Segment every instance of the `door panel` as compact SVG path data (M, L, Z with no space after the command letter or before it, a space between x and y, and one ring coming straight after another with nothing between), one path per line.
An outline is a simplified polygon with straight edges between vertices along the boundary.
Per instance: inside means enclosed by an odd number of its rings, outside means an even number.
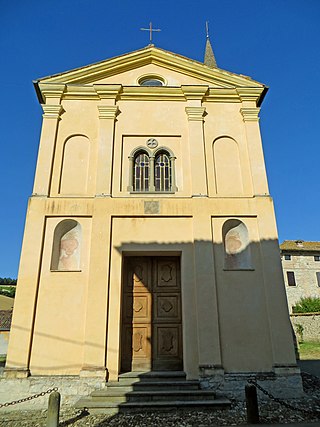
M121 372L140 370L177 370L182 369L182 347L180 266L180 259L176 257L124 257L122 320Z

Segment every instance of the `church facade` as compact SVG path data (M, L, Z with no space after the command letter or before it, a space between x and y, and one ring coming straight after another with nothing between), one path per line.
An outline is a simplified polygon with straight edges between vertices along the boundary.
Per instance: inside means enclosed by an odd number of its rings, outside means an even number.
M149 45L145 48L95 64L38 80L35 86L44 114L33 193L29 200L6 369L7 378L46 375L117 380L120 373L132 371L184 371L189 379L200 379L209 388L217 378L224 380L258 373L275 382L301 378L297 370L280 260L274 211L268 188L259 125L259 109L268 88L248 77L227 72L211 64L207 65Z

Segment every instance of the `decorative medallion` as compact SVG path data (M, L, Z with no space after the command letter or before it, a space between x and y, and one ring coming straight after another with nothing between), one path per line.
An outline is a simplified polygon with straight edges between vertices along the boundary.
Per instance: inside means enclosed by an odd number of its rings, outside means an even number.
M158 145L158 141L154 138L149 138L146 143L146 145L150 148L156 148Z
M134 352L139 352L142 348L142 341L143 337L141 333L139 332L135 332L133 335L133 348Z
M162 344L161 349L166 352L168 353L171 352L174 347L174 338L172 332L168 330L162 332Z
M168 282L172 280L172 266L167 264L166 264L162 266L161 267L161 280L165 281L163 282Z
M133 310L137 313L141 311L143 307L142 303L139 301L135 301L133 305Z
M163 301L160 306L161 306L161 309L167 313L171 311L173 307L173 306L170 301L166 299L166 300Z

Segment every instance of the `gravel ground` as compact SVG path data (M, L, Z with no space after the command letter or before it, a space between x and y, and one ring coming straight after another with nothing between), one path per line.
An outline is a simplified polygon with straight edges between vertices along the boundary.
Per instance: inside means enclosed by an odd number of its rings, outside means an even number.
M208 426L228 426L245 424L246 420L246 412L245 403L241 402L232 402L231 408L222 410L188 411L152 412L130 414L121 414L110 416L102 415L89 415L81 414L72 410L62 410L60 416L60 427L69 426L83 427L88 426L101 427L108 426L137 427L155 426L168 427L175 426L188 427L195 426L199 427ZM261 423L270 424L278 423L307 422L314 422L319 421L320 426L320 378L309 374L303 373L303 385L307 396L303 399L287 401L290 405L302 408L311 412L307 413L291 409L272 401L260 402L259 406ZM23 411L6 413L2 411L0 414L0 426L13 427L46 427L46 411Z

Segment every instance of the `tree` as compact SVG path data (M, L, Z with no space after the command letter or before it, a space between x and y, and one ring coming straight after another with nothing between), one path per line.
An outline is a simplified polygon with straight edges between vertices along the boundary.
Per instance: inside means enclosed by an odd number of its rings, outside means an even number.
M17 282L17 279L7 278L1 278L0 276L0 285L10 285L15 286Z

